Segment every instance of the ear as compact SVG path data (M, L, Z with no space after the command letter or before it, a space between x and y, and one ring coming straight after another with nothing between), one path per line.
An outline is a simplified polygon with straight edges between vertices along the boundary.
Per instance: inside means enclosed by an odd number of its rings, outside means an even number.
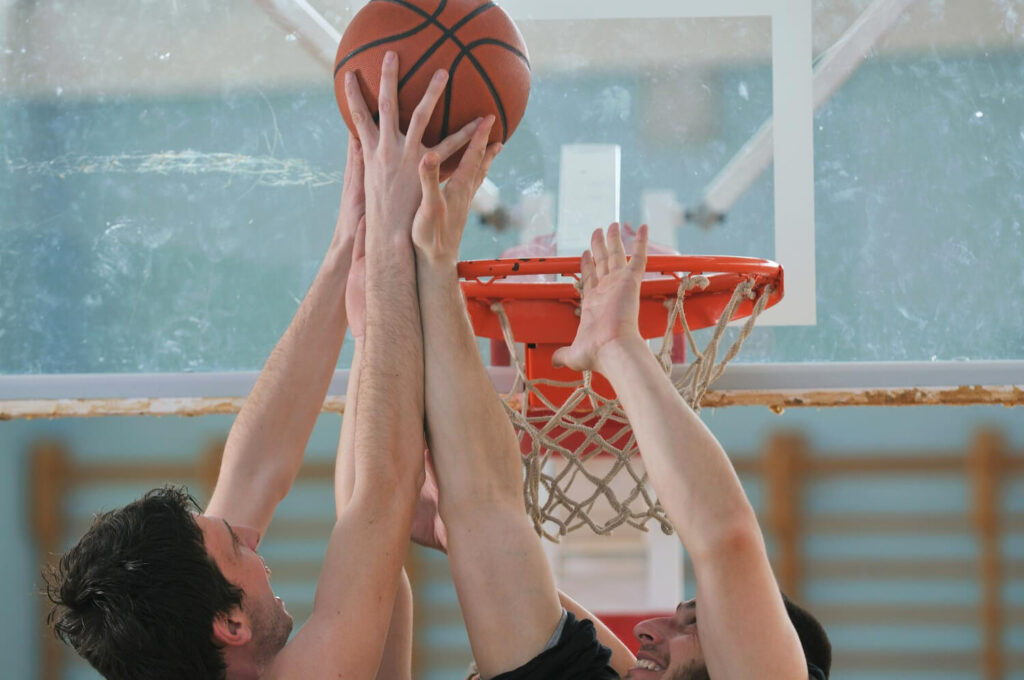
M247 618L243 614L240 608L236 607L229 612L217 614L213 622L213 638L216 643L225 647L242 647L252 639L252 630Z

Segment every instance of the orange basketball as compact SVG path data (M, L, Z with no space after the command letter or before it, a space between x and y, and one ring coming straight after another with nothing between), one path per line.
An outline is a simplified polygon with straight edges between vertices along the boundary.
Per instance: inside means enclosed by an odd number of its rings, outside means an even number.
M349 71L355 72L370 111L376 116L381 65L385 53L391 49L399 55L399 108L400 128L404 132L434 73L441 68L449 72L449 81L424 134L424 145L432 146L478 117L495 115L489 142L507 142L518 125L526 109L530 86L530 64L525 43L517 27L505 11L489 0L372 0L352 20L342 38L336 57L335 92L341 113L350 130L355 133L344 91L344 74ZM449 175L457 166L461 152L442 165L442 175Z

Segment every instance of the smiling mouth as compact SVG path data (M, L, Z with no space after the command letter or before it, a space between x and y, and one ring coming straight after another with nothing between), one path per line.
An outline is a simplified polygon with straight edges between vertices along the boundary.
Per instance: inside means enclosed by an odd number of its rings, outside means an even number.
M664 670L660 665L653 661L646 659L638 659L634 668L639 670L656 671L662 671Z

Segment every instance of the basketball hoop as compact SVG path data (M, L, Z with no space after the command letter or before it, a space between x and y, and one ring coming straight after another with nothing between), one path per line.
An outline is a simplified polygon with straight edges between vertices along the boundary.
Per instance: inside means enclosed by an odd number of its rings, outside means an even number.
M504 405L519 435L526 473L524 487L528 511L538 532L553 540L585 525L602 535L625 523L643 530L652 518L669 534L672 526L646 487L646 476L631 465L638 452L631 429L609 383L601 375L554 368L550 362L555 350L572 342L578 328L581 297L580 258L557 257L490 260L462 262L458 268L471 322L478 337L504 340L516 367L516 378ZM783 298L783 270L777 263L755 258L651 255L647 262L648 277L641 284L638 326L643 338L663 338L657 357L666 373L670 373L673 336L681 332L686 336L693 358L676 387L690 406L698 411L703 394L739 351L761 312ZM746 322L720 362L718 348L729 322L746 318ZM702 351L698 349L691 331L714 326L712 337ZM587 462L600 457L612 462L606 473L596 473ZM627 479L628 489L613 487L614 478ZM556 524L555 533L544 527L548 522ZM521 359L516 344L526 346ZM540 275L554 280L536 281ZM554 470L558 458L562 469Z

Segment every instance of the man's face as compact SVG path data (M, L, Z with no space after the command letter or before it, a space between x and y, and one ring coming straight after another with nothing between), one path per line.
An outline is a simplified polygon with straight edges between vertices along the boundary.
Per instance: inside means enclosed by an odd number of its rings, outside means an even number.
M637 624L633 632L641 644L637 657L637 664L626 676L626 680L706 680L708 676L704 662L697 629L696 602L692 600L679 605L673 616L650 619Z
M293 620L286 610L283 601L275 596L269 582L270 570L257 552L259 533L250 528L229 525L224 519L202 515L195 518L203 533L205 547L227 580L243 591L242 611L248 616L252 630L252 646L255 654L268 660L274 657L285 644L293 626Z

